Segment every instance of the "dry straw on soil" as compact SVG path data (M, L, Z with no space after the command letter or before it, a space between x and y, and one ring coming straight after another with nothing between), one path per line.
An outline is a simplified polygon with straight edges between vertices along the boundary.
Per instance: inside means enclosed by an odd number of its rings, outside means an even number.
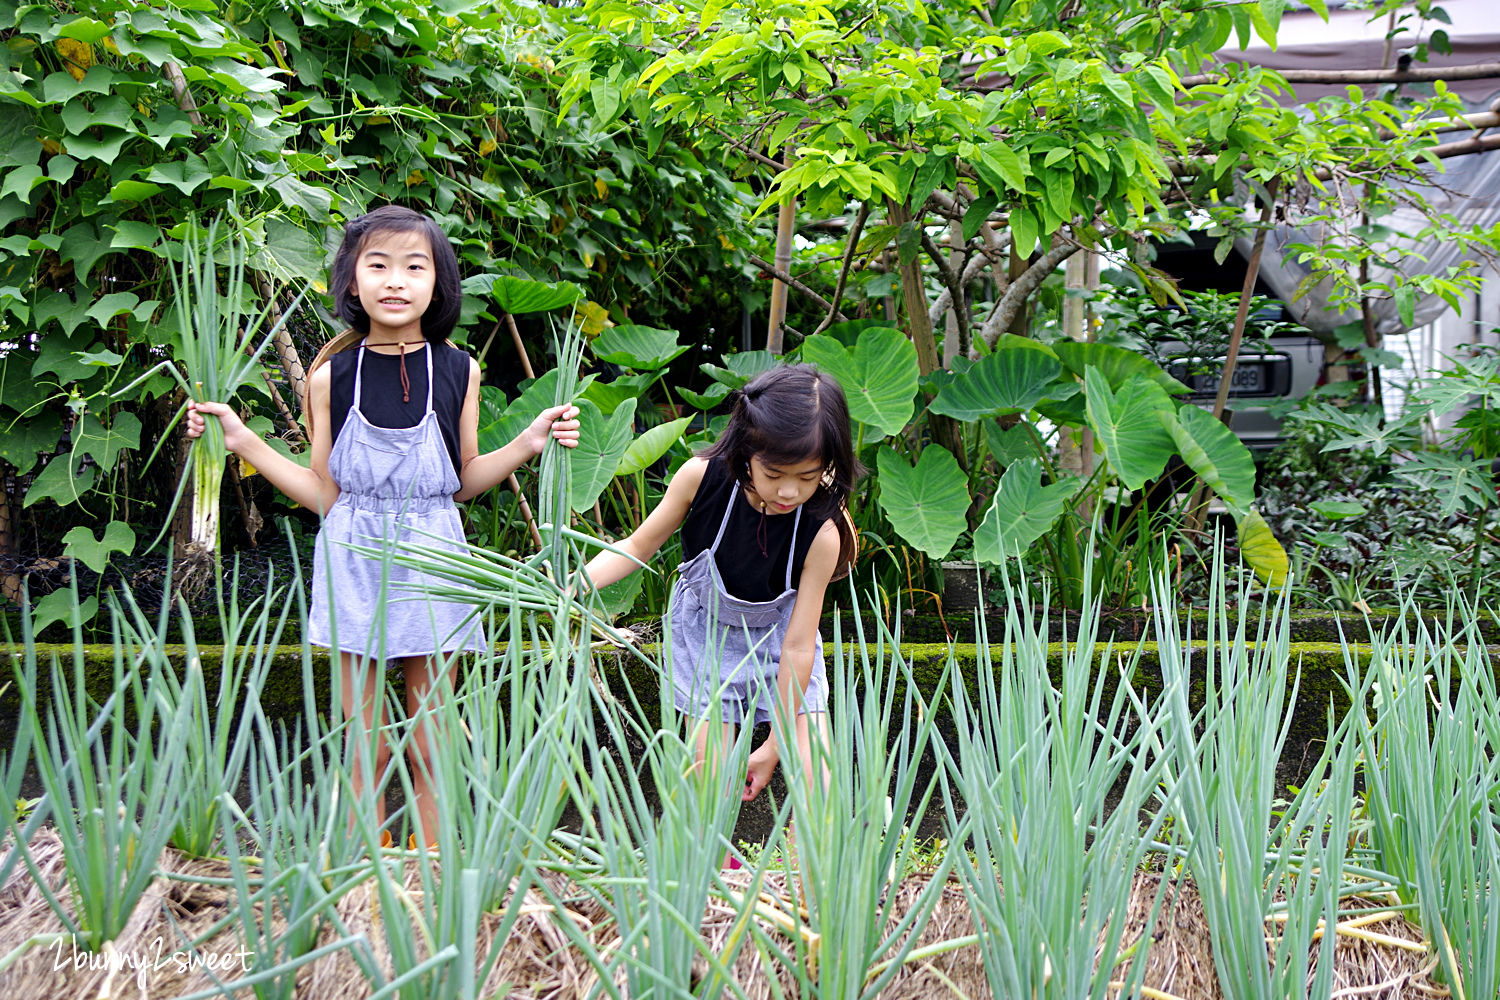
M0 974L0 996L44 1000L175 997L214 987L213 978L201 967L187 969L175 956L229 914L232 903L230 889L184 879L229 877L227 862L192 860L170 849L162 856L158 875L121 936L109 946L120 960L112 972L100 958L75 968L74 951L66 938L52 939L63 930L28 872L20 868L0 892L0 955L8 955L33 938L38 942ZM502 951L479 995L499 995L509 983L514 997L557 1000L586 997L598 973L569 943L558 922L571 921L605 954L619 940L602 910L559 876L548 875L555 897L567 902L561 911L534 893L523 906L523 917L502 942L495 940L496 916L481 922L480 958L498 946ZM1333 997L1380 999L1445 997L1448 991L1428 978L1433 969L1420 929L1396 914L1378 912L1380 901L1345 900L1347 908L1377 910L1370 919L1345 921L1338 933ZM1221 1000L1201 905L1190 881L1169 884L1149 946L1145 997ZM881 995L890 998L989 997L978 949L969 944L911 962ZM344 1000L369 993L369 982L346 950L306 965L298 976L297 996L306 1000ZM777 995L795 995L796 981L790 971L747 946L732 967L737 980L751 1000L766 1000ZM970 938L976 931L965 897L956 883L947 890L920 934L919 947ZM367 935L373 956L390 972L371 882L343 897L337 910L350 933ZM67 899L62 851L55 833L46 829L31 844L39 872L48 885ZM1126 943L1139 939L1158 887L1158 874L1139 875L1127 917ZM703 921L703 937L715 950L724 941L741 912L731 901L712 899ZM198 946L198 955L233 956L243 947L237 923ZM788 911L781 874L772 872L763 884L765 910ZM407 861L405 892L420 895L419 861ZM896 891L914 899L925 882L913 875ZM740 871L726 875L730 887L747 888L750 874ZM761 925L773 938L781 934L768 917ZM156 960L142 975L129 963ZM906 910L898 899L895 916Z

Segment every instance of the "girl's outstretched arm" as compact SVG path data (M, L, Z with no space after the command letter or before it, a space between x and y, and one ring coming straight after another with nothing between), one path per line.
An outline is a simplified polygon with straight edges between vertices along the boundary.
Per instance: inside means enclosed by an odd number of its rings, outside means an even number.
M794 724L812 675L817 654L817 638L826 590L838 563L840 540L836 522L828 521L822 525L807 554L798 583L796 600L782 645L777 678L777 711L785 710ZM781 756L776 727L773 723L769 737L751 753L743 798L746 802L754 798L768 781ZM802 747L804 771L810 767L810 748Z
M549 437L555 438L563 446L576 448L579 438L578 410L569 404L545 409L527 428L503 447L481 455L478 449L477 433L480 375L478 363L471 358L468 385L460 417L461 487L454 500L464 501L492 489L528 461L541 453Z
M322 365L309 380L308 403L313 412L313 435L309 467L304 467L276 451L264 440L246 427L231 407L218 402L189 403L185 431L190 439L203 434L206 416L215 418L222 424L227 449L244 459L285 495L298 504L321 514L326 512L339 497L339 488L328 473L328 460L331 449L329 410L331 366Z
M674 475L661 501L632 534L613 545L646 564L684 521L701 484L707 460L694 458L684 463ZM637 563L614 552L602 551L589 561L584 570L594 588L602 588L620 580L641 567Z

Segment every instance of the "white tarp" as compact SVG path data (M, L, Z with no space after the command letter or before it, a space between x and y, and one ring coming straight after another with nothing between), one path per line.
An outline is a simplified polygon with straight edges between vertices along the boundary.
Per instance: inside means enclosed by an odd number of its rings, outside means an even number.
M1388 15L1372 20L1369 10L1335 9L1326 22L1310 11L1290 11L1283 15L1275 51L1257 38L1246 50L1221 50L1219 58L1282 69L1340 71L1386 67ZM1429 184L1411 189L1425 197L1436 211L1454 216L1462 227L1500 224L1500 154L1499 150L1444 159L1441 168L1426 168ZM1426 66L1450 66L1500 62L1500 0L1441 0L1452 25L1429 20L1419 25L1414 18L1400 22L1413 28L1395 37L1390 54L1391 60L1439 27L1448 32L1452 54L1431 53ZM1291 299L1311 269L1286 254L1287 244L1322 242L1326 234L1315 227L1299 230L1294 207L1287 222L1268 233L1260 274L1301 324L1321 334L1360 317L1357 309L1339 314L1327 310L1328 283L1317 286L1294 303ZM1471 256L1458 244L1415 238L1429 224L1419 211L1404 207L1374 221L1401 234L1388 243L1396 267L1405 274L1440 273ZM1500 78L1455 82L1450 85L1475 110L1485 109L1500 92ZM1387 336L1407 332L1393 300L1373 301L1377 330ZM1416 302L1414 328L1431 321L1450 308L1440 298L1426 295ZM1348 85L1297 84L1295 103L1308 103L1330 94L1345 94ZM1358 226L1362 209L1357 200L1350 200L1343 225ZM1248 258L1252 241L1242 238L1236 246ZM1489 280L1500 274L1481 260ZM1473 133L1457 132L1448 137L1450 141L1469 137ZM1381 281L1381 268L1374 268L1370 277ZM1374 93L1373 85L1364 85L1365 93Z

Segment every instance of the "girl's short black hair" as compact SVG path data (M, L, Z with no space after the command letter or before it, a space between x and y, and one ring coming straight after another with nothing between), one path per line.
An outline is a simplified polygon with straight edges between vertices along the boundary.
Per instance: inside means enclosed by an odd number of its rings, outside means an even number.
M840 566L847 567L854 557L856 544L853 528L845 510L854 487L864 470L855 456L847 402L838 381L810 364L786 364L761 373L731 395L732 409L728 425L715 443L702 456L706 458L723 458L742 487L750 483L749 464L752 455L771 466L790 466L816 458L824 467L824 479L806 506L811 515L837 522L841 539Z
M360 334L369 333L370 321L354 288L354 277L358 256L371 236L378 233L417 232L425 235L431 248L435 278L433 298L421 320L423 338L432 342L443 342L449 337L459 318L462 307L462 293L457 257L450 240L438 225L425 215L400 205L384 205L349 221L332 265L331 286L334 292L336 314Z

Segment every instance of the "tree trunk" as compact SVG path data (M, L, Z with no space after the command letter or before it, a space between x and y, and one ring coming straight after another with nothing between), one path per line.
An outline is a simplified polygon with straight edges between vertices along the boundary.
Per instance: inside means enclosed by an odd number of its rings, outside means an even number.
M920 375L928 374L939 369L939 358L932 325L929 315L929 304L919 256L913 256L912 260L898 266L909 336L916 348ZM927 418L932 440L946 448L963 468L967 463L960 425L950 417L929 413ZM888 218L890 225L903 226L914 220L905 206L890 201Z
M22 579L19 569L19 555L16 548L9 484L10 465L0 460L0 597L19 605L22 597Z

